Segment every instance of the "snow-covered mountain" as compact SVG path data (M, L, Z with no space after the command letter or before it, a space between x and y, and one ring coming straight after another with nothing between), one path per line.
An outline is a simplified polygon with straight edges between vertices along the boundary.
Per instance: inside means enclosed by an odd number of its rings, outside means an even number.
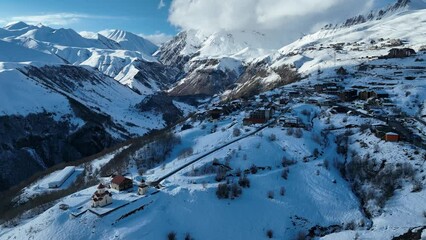
M173 88L169 89L169 93L173 95L190 95L193 93L203 95L211 96L225 91L234 89L240 82L245 82L244 73L254 79L256 74L255 72L246 72L245 69L248 69L261 59L267 58L279 48L283 45L283 41L275 36L255 31L222 31L211 34L207 34L200 31L191 30L179 33L175 38L161 46L159 50L154 54L163 64L181 69L180 79Z
M139 46L145 40L139 37L127 40L123 38L118 42L99 34L94 38L85 38L71 29L55 29L41 25L34 26L20 22L8 25L0 30L0 95L1 101L0 110L1 134L2 132L0 160L2 168L7 169L0 174L1 189L3 190L20 182L36 172L61 162L75 160L96 153L121 141L145 134L154 129L160 129L185 115L179 109L174 112L174 116L164 115L168 107L144 110L141 106L147 95L156 94L173 82L171 77L176 71L159 63L151 54L156 48L148 49L153 45L145 41L147 49L129 50L131 41L135 40L135 46ZM169 107L174 108L171 101Z
M145 39L141 37L130 32L125 31L121 30L104 30L106 31L101 31L99 34L104 36L109 39L113 40L118 43L125 49L133 51L137 51L145 53L150 55L154 53L158 48L156 45Z
M116 80L126 84L130 87L142 93L152 93L163 89L166 85L175 80L175 71L167 72L170 68L165 67L162 76L150 74L153 70L143 69L146 71L128 71L135 62L143 61L151 63L156 66L159 65L157 59L151 56L156 51L157 47L146 39L131 33L119 30L104 31L97 34L83 36L71 29L55 29L42 25L34 26L26 24L22 22L11 24L0 30L0 37L9 42L56 56L62 59L64 63L92 67L113 78L117 77ZM147 85L134 78L136 75L140 78L141 74L145 78L154 83Z
M9 26L0 31L3 37L0 47L21 53L0 55L0 100L7 103L0 110L1 155L8 167L32 169L25 174L53 165L52 161L64 156L71 157L89 155L130 136L138 136L176 121L175 117L195 111L191 117L169 130L134 139L77 164L77 169L59 190L49 189L47 185L57 172L49 172L16 192L3 207L29 210L28 206L36 206L19 217L0 225L0 238L9 239L102 239L106 238L129 239L264 239L422 239L426 236L425 207L426 105L426 35L426 11L423 0L400 1L390 7L383 3L384 15L374 10L375 17L322 29L285 46L258 32L222 32L207 35L197 31L182 32L159 48L154 55L119 47L132 35L121 33L89 36L93 41L110 42L109 47L89 48L78 46L64 46L39 39L19 37L42 27L20 24ZM111 190L113 203L102 208L91 207L91 198L100 182L108 184L115 173L124 174L136 184L130 192ZM198 110L169 96L215 96L199 103ZM143 182L152 184L145 195L136 195L137 185ZM261 120L258 114L272 113L272 118L264 124L249 124ZM0 185L17 176L12 171L0 178ZM354 91L367 96L353 101L346 101ZM10 31L22 31L20 35L11 35ZM239 99L235 101L221 102L222 99ZM398 58L401 49L406 56ZM166 90L161 94L152 94L159 90ZM400 141L394 142L396 133Z

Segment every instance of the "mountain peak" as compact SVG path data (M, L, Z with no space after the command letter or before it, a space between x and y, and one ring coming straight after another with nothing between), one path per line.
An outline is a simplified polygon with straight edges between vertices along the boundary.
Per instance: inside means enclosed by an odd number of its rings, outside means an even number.
M8 30L18 30L26 28L30 26L31 25L29 25L22 21L17 21L19 22L14 22L7 24L4 28Z
M142 52L149 55L152 55L158 48L157 46L148 40L142 37L127 31L115 29L111 29L113 30L105 30L98 33L118 43L124 48L128 50L137 51Z

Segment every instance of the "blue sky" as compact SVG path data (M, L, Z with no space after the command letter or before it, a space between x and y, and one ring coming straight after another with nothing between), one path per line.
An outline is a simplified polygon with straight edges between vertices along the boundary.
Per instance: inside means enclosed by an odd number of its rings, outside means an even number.
M78 31L93 31L95 32L106 29L122 29L136 33L140 33L148 35L162 33L169 35L173 35L179 30L172 26L168 21L169 8L171 0L69 0L1 0L0 5L0 23L4 25L7 23L19 20L35 24L41 22L46 25L57 28L59 27L72 28Z
M231 31L250 30L272 33L271 37L275 36L283 38L283 43L289 43L297 39L304 34L313 32L330 23L343 23L347 18L367 13L373 9L386 6L397 0L257 0L0 0L0 25L11 22L22 21L32 24L42 23L48 26L56 28L62 27L71 28L79 32L84 31L96 32L107 29L122 29L141 35L158 44L167 40L181 30L195 29L211 33L223 30Z

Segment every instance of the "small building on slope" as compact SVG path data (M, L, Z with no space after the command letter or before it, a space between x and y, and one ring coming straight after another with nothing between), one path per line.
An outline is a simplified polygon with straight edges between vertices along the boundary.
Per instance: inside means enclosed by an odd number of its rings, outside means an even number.
M106 189L105 185L101 184L99 184L96 191L92 196L92 207L102 207L108 205L112 203L112 194L107 190Z
M111 188L115 189L119 191L125 190L129 189L133 187L133 181L130 179L120 175L118 175L114 177L111 182Z
M75 171L75 167L73 166L67 166L59 172L52 178L48 184L48 187L51 188L58 188L72 175Z

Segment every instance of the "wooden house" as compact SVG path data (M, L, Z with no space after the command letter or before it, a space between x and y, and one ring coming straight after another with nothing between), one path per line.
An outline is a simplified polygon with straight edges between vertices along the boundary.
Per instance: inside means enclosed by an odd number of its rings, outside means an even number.
M218 108L215 108L209 111L209 114L210 118L214 120L219 119L223 112L223 109L220 107L216 107Z
M347 102L351 102L357 99L358 95L358 91L354 89L350 89L352 90L346 90L340 93L339 92L339 96L341 100Z
M248 126L246 125L259 124L263 124L267 122L268 121L264 118L244 118L243 121L243 125L244 125Z
M385 135L385 141L394 142L400 141L399 140L399 134L392 132L387 132Z
M394 48L390 50L389 51L388 58L400 58L409 57L415 55L416 55L416 51L410 48L404 48L400 49L398 48Z
M376 97L376 92L372 91L360 91L358 95L359 97L359 99L364 100L366 100L370 98Z
M133 187L133 183L131 179L124 177L120 175L118 175L114 177L111 182L111 188L115 189L119 191L120 191L132 188Z

